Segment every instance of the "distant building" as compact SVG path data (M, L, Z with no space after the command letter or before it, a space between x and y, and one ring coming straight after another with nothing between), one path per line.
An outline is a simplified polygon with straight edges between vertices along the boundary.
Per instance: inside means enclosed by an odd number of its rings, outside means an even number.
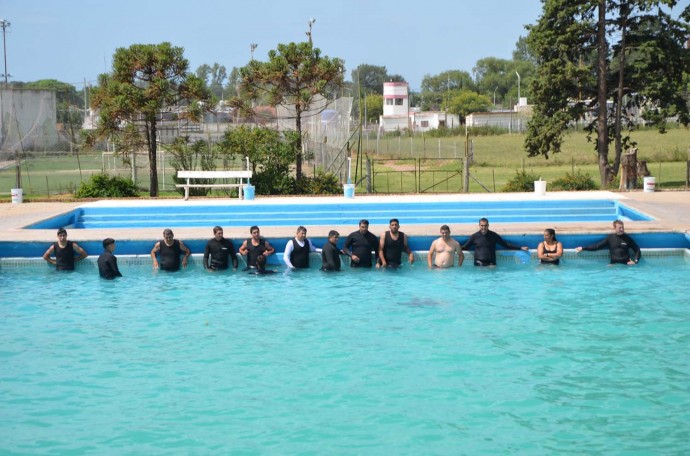
M471 113L465 117L465 122L467 127L482 127L486 126L503 128L512 131L524 131L526 127L527 123L532 113L532 107L527 104L527 98L521 96L519 104L515 105L512 110L507 110Z
M401 130L410 128L409 87L407 83L403 82L385 82L383 88L383 114L380 118L380 128L386 131L390 131Z
M422 132L443 127L453 128L460 126L460 120L458 115L439 111L420 111L409 106L409 85L404 82L385 82L383 89L384 106L383 107L383 114L380 118L380 129L384 131L391 131L409 129L418 132Z
M444 127L451 128L455 128L460 126L459 116L456 114L448 113L441 111L423 111L419 112L411 112L410 115L413 130L415 131L423 132Z

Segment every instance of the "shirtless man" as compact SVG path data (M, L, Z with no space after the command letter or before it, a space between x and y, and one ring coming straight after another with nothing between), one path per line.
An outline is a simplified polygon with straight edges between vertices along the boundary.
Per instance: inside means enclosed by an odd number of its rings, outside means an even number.
M455 240L450 237L450 229L446 224L440 227L441 237L433 241L429 250L427 259L429 268L449 268L454 266L454 254L457 253L458 257L458 267L462 266L464 260L464 256L460 244Z

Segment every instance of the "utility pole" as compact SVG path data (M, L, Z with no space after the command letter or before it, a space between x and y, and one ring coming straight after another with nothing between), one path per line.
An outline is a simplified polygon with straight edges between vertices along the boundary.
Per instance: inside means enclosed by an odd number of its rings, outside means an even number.
M250 56L252 61L254 60L253 58L254 52L258 45L255 43L251 43L250 46Z
M8 82L7 60L6 57L6 28L10 26L11 24L9 21L2 19L0 21L0 27L2 27L3 35L3 43L4 65L4 82L5 88L7 88Z

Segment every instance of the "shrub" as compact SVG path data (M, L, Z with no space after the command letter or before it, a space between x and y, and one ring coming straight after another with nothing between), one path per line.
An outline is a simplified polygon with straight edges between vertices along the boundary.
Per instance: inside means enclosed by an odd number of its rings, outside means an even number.
M121 197L135 197L139 196L139 190L131 179L117 176L111 176L106 173L92 174L90 181L82 183L76 192L74 197L81 198L98 198Z
M264 169L257 172L252 177L251 182L256 188L256 193L263 195L290 195L295 193L295 179L290 176L287 169L271 168L273 169Z
M177 178L177 172L181 170L191 170L214 171L216 168L215 161L217 157L217 153L215 149L209 145L206 141L198 140L190 144L190 139L188 135L181 137L177 137L174 141L168 148L172 155L171 165L176 170L173 180L175 184L181 184L186 182L186 179L181 179ZM189 196L207 196L212 189L203 187L193 187L189 189ZM202 184L213 184L215 179L198 179L195 183ZM185 189L177 186L176 191L184 196Z
M297 182L296 189L298 194L310 194L314 195L327 194L338 194L342 192L342 187L337 176L329 172L319 172L313 177L304 177L299 181Z
M593 180L589 173L583 173L579 169L572 174L566 173L565 177L554 180L551 185L553 190L570 191L582 191L598 189L598 185Z
M540 178L534 174L523 171L516 171L516 175L510 180L505 185L502 190L504 192L530 192L534 191L534 181Z

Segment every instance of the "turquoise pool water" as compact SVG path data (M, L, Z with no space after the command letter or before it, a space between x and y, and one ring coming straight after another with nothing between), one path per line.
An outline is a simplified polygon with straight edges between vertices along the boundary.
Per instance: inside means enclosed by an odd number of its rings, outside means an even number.
M397 271L351 271L329 274L313 270L259 277L238 273L210 274L194 267L176 274L154 273L146 266L123 266L123 280L101 281L90 264L73 273L59 274L46 267L0 269L0 453L119 454L354 454L648 454L680 454L686 451L690 423L690 308L687 293L690 262L681 256L644 259L637 267L608 267L602 259L565 260L561 268L503 262L495 269L466 268L432 272L420 264Z

